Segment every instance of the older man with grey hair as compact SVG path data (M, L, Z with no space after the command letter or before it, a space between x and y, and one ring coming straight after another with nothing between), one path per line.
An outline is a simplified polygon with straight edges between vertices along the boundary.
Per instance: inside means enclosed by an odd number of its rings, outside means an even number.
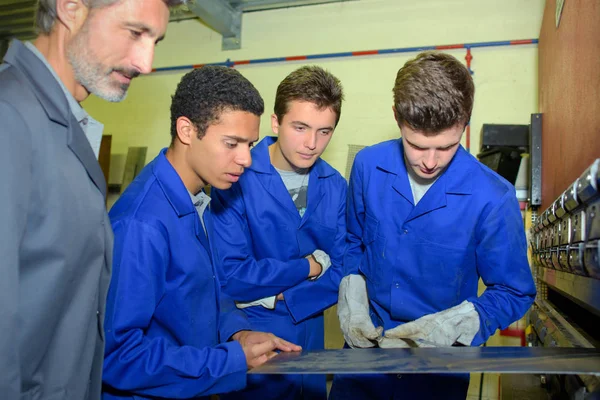
M113 237L105 207L106 184L97 161L103 126L91 118L79 104L92 93L111 102L124 99L131 80L140 74L150 73L155 44L163 38L169 18L169 7L183 1L173 0L39 0L36 22L40 35L33 43L12 42L0 70L0 179L0 392L2 400L100 399L104 344L103 324L106 294L111 272Z

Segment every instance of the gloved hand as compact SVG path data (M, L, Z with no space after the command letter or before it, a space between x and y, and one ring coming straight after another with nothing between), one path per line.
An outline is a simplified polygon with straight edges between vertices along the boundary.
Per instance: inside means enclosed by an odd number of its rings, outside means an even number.
M275 308L276 300L276 296L269 296L271 297L267 297L250 302L245 303L241 302L235 302L237 308L241 309L253 306L261 306L268 309L273 309Z
M323 251L321 250L315 250L312 254L317 262L321 265L322 269L320 274L311 278L308 279L310 280L314 280L318 279L322 276L324 275L324 274L331 265L330 256Z
M365 279L360 275L348 275L342 279L340 284L337 311L341 327L346 343L353 348L367 348L375 346L383 331L383 327L375 328L369 315L369 304Z
M404 324L392 329L385 331L384 340L380 341L380 347L390 347L400 339L409 339L415 343L418 347L448 347L458 343L469 346L480 327L480 322L479 315L474 306L471 302L465 301L459 305L437 313L426 315L414 321Z
M412 346L406 341L402 339L394 338L390 337L382 336L377 341L380 348L400 348L419 347L417 346Z

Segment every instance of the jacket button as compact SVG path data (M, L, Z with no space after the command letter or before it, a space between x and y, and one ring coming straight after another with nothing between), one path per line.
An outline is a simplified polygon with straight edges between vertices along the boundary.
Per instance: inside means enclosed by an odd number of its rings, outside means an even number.
M404 234L408 234L408 230L404 229L403 232Z

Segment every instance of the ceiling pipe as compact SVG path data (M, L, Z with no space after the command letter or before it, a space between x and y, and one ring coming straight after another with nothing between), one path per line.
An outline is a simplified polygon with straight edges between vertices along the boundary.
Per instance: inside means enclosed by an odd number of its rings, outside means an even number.
M399 48L389 49L353 51L349 52L327 53L281 57L252 59L232 61L228 60L221 62L164 67L154 68L152 73L194 69L207 65L220 65L230 67L253 64L259 64L278 63L294 61L307 61L321 59L341 58L363 56L368 56L392 54L418 52L430 50L472 49L482 47L494 47L520 45L534 44L538 44L538 39L527 39L523 40L496 41L484 42L479 42L459 44L441 45Z

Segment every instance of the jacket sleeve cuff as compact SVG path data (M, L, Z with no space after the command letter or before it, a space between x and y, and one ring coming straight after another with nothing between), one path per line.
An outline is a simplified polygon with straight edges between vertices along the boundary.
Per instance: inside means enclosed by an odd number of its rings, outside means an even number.
M234 334L240 331L247 330L252 330L249 322L246 316L243 311L239 310L234 310L221 317L222 319L219 330L221 342L225 342L229 340Z
M295 324L304 320L319 314L337 302L339 282L334 282L331 278L331 274L329 273L321 279L317 281L307 281L285 291L284 296L285 304Z
M480 326L479 330L474 337L471 343L471 346L479 346L486 342L491 335L495 332L498 327L496 320L489 320L491 319L484 320L484 314L482 314L482 310L477 297L472 297L467 299L467 301L471 302L474 306L479 316L480 320Z
M227 346L229 357L229 369L231 373L227 378L228 391L236 391L245 388L247 375L247 367L246 358L240 343L236 341L231 341L222 345Z

